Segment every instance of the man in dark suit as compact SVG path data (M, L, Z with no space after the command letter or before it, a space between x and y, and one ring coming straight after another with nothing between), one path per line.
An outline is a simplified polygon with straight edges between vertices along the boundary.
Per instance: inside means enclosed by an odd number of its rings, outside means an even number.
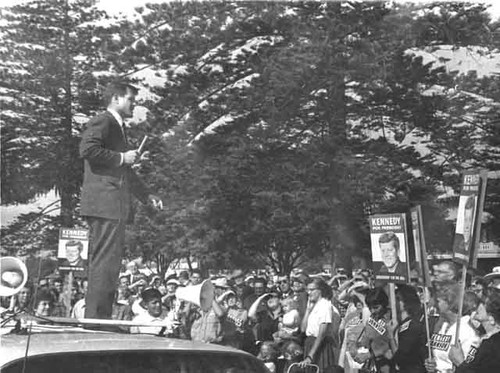
M138 177L131 166L140 160L140 155L137 150L129 150L123 120L132 116L137 89L129 84L121 83L111 83L106 89L104 96L107 111L90 120L82 136L80 147L80 154L84 160L84 178L81 199L81 215L86 217L90 230L89 265L89 286L86 298L85 317L107 319L111 318L113 299L118 278L124 243L125 225L133 219L131 199L133 194L143 203L151 203L158 208L162 207L161 200L150 193L149 189Z

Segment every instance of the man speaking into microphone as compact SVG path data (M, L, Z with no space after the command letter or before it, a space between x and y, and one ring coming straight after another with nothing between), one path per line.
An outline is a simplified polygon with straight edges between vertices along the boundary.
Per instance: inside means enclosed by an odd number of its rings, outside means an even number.
M121 260L124 253L125 225L133 220L132 205L132 194L143 203L150 203L158 209L162 209L162 201L151 193L149 189L139 178L131 166L140 161L139 150L129 148L123 119L132 117L137 88L127 83L116 82L108 85L104 93L104 100L107 110L89 121L83 133L80 145L80 154L84 160L84 176L81 199L81 215L86 218L90 231L89 262L89 285L86 297L85 318L111 319L113 299L118 278Z

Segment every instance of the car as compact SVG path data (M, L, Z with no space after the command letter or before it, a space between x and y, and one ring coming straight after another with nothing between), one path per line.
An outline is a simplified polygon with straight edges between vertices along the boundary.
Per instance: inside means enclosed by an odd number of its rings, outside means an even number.
M30 329L15 333L2 331L0 347L0 372L5 373L155 373L237 373L241 372L256 373L270 373L264 364L254 356L243 351L219 345L143 334L132 334L108 332L84 329L80 327L74 327L50 325L35 325Z

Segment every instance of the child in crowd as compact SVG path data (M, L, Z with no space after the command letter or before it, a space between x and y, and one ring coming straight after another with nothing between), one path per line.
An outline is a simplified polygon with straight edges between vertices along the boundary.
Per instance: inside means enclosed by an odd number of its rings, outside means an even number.
M288 373L296 373L301 372L304 370L297 365L302 361L304 352L302 346L295 341L291 340L286 342L283 346L283 356L285 360L285 363L283 368L283 372Z
M292 338L298 333L300 324L300 317L298 309L298 305L297 301L292 298L287 298L282 301L282 308L284 313L281 321L278 325L278 331L273 333L273 337L276 342Z
M274 342L266 341L261 343L259 354L258 352L257 358L261 360L271 373L276 373L276 367L277 351L273 343Z

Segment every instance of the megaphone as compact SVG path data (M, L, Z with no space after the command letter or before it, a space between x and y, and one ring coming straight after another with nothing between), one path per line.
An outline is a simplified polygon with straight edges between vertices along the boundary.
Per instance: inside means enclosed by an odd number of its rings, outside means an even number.
M214 298L214 287L211 281L208 279L197 285L191 285L177 288L176 293L176 298L182 300L190 302L195 304L205 311L209 311L211 309Z
M19 259L15 257L2 257L0 260L0 296L4 296L6 297L14 295L20 291L24 286L28 278L28 273L26 265Z

